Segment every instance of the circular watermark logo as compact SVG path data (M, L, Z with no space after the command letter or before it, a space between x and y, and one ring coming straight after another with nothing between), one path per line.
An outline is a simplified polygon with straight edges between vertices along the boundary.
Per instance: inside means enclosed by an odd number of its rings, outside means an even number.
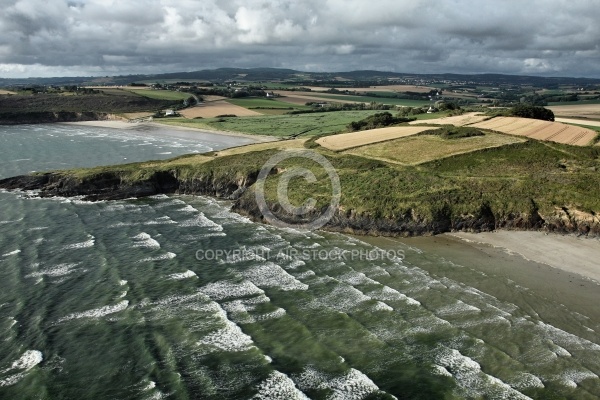
M264 164L259 173L255 186L255 193L256 201L260 211L269 224L279 227L312 230L318 229L325 225L333 216L338 207L341 196L341 187L339 177L335 169L327 159L319 153L309 150L289 150L279 152L273 156ZM326 171L331 187L331 193L330 204L326 210L322 211L316 210L317 202L314 198L309 198L300 206L294 206L288 196L292 179L301 177L310 183L316 183L317 179L314 173L309 169L299 165L284 169L279 175L279 181L277 187L277 200L283 211L296 222L288 222L281 219L272 212L265 199L265 181L275 167L287 159L297 159L310 160Z

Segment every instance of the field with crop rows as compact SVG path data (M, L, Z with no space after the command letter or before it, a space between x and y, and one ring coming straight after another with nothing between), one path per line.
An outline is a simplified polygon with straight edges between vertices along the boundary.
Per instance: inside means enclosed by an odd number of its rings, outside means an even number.
M424 120L426 121L420 120L410 122L411 125L425 123L429 124L442 125L446 125L463 126L480 122L484 120L489 117L482 115L477 115L480 113L474 112L461 115L449 117L444 117L432 119ZM424 115L430 115L429 113Z
M391 127L354 132L328 136L316 140L316 143L330 150L339 151L357 147L386 141L413 135L431 129L431 127L403 126Z
M543 120L509 117L498 117L490 120L477 123L469 126L486 129L508 134L528 137L534 139L549 141L573 145L584 146L591 144L598 133L590 129L564 124L559 122L541 121Z

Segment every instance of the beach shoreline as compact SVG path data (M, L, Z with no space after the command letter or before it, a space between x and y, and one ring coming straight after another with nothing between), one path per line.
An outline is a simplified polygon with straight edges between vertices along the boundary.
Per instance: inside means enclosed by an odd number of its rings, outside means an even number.
M501 249L510 254L517 255L525 259L573 274L577 274L590 279L596 283L600 284L600 268L597 263L600 258L600 240L596 238L580 237L573 235L564 235L534 231L497 230L492 232L481 232L477 233L461 232L446 233L444 236L455 238L470 244L490 246Z
M109 120L103 121L99 120L97 121L63 122L60 124L65 124L75 126L89 126L127 130L131 130L136 132L156 134L159 131L165 135L183 139L194 140L200 139L204 140L216 137L228 137L246 139L249 143L260 143L281 140L272 136L252 135L237 132L213 130L164 124L153 122L129 122L121 120ZM197 137L200 133L203 137Z
M582 268L574 260L560 265L559 249L566 249L566 257L577 251L581 257L588 257L590 265L598 258L590 258L600 252L600 243L598 239L531 231L494 231L496 232L472 233L455 232L431 236L401 237L367 237L351 235L358 239L385 249L404 249L406 266L417 265L435 277L454 279L505 301L517 304L527 310L534 301L543 304L551 301L555 306L538 308L537 312L550 320L555 318L555 307L565 308L589 317L589 326L598 332L600 317L600 308L596 307L600 300L600 282L596 279L598 270ZM527 253L528 246L540 253L547 252L548 248L556 248L555 252L543 257ZM581 241L580 246L570 251L567 249L572 241ZM570 324L559 319L554 321L568 331ZM513 289L507 291L506 283ZM577 333L586 336L589 332Z

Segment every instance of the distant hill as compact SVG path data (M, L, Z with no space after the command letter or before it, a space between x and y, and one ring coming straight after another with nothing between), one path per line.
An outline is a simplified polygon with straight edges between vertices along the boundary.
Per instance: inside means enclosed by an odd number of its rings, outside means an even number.
M307 72L288 69L268 68L219 68L207 70L146 75L130 75L98 77L60 77L52 78L0 79L0 87L36 85L125 85L135 82L188 81L206 81L218 83L227 81L248 82L274 81L293 82L300 84L306 84L322 82L337 82L341 85L362 82L378 82L393 79L403 80L440 81L464 82L472 84L503 85L530 85L538 87L554 87L558 85L574 85L579 86L600 85L600 79L564 77L549 77L491 74L419 74L366 70L343 72Z

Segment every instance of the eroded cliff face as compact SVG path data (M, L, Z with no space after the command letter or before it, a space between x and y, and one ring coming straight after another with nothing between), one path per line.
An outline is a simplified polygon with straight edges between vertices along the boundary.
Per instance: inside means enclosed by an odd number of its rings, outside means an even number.
M42 197L60 196L64 197L81 196L88 201L113 200L164 194L206 195L224 199L234 200L233 211L246 215L256 221L266 222L256 203L252 188L257 176L239 177L235 179L214 176L209 173L190 179L180 179L175 172L159 171L143 179L135 180L124 179L116 173L102 173L83 179L63 173L50 173L21 176L0 180L0 188L8 190L32 190ZM540 230L561 233L572 233L593 236L600 236L600 219L597 215L565 207L556 209L551 213L543 214L535 210L508 212L491 209L485 203L474 214L455 216L443 213L433 218L425 218L412 209L395 219L377 218L368 213L357 213L356 211L339 208L326 226L327 230L356 234L390 236L407 236L430 235L453 231L489 231L497 229L518 230ZM305 221L294 215L286 215L284 210L276 204L270 204L273 213L285 221L301 223ZM314 210L312 217L320 214L322 210Z
M600 219L596 216L578 211L561 210L549 215L542 215L536 211L531 213L519 212L508 213L500 217L495 217L491 210L484 214L480 212L474 215L463 215L455 217L445 217L437 219L429 219L420 215L414 210L410 210L400 217L396 219L374 218L367 213L357 213L352 210L343 210L339 209L325 227L326 230L363 235L388 236L415 236L432 235L454 231L481 232L499 229L510 230L539 230L548 232L581 234L591 236L600 236ZM265 222L264 218L252 196L243 196L234 203L233 211L247 216L256 221ZM294 215L286 215L283 209L274 204L269 204L270 208L277 217L288 223L305 223L308 222ZM318 210L313 217L320 215L325 210ZM307 218L311 218L310 213Z

